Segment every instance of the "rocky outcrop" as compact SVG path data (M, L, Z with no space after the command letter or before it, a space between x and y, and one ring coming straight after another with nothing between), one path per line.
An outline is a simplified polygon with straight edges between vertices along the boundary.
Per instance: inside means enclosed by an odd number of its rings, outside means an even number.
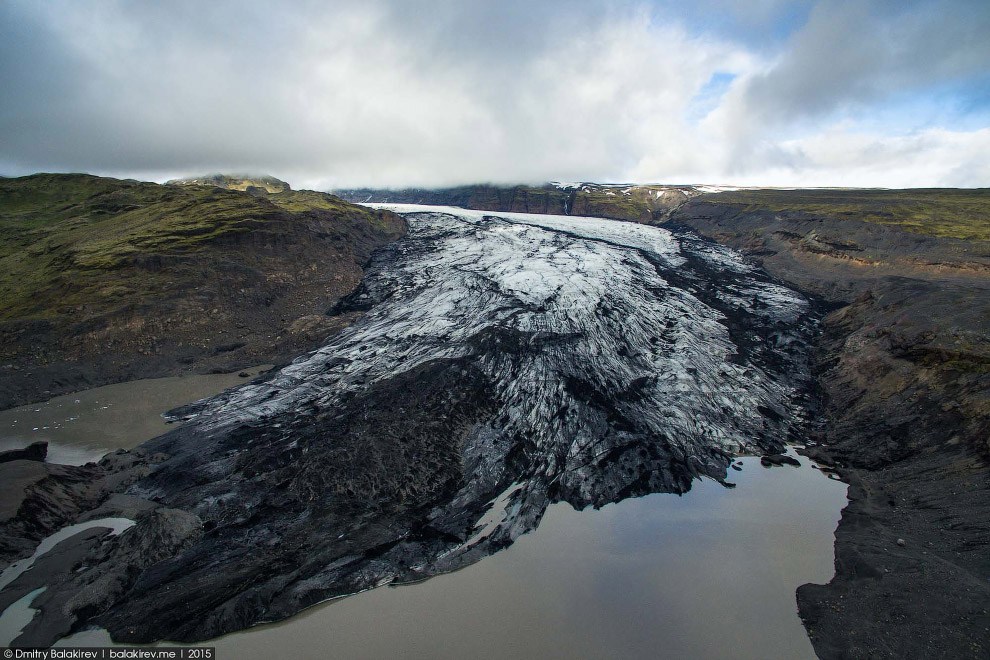
M200 177L194 177L170 180L165 185L193 185L208 186L231 190L243 191L258 194L286 192L292 190L289 184L274 177L265 175L235 175L213 174Z
M23 448L0 452L0 463L18 460L37 461L44 461L47 455L47 450L48 446L47 442L35 442Z
M40 611L15 639L15 645L26 647L44 647L72 631L80 619L85 620L92 613L104 611L122 598L128 592L141 591L140 577L149 567L159 565L161 570L168 570L162 563L175 556L203 535L202 523L196 516L184 511L164 508L157 508L139 517L136 525L121 534L103 538L94 548L84 539L75 539L49 568L46 590L32 601L32 607ZM167 605L181 612L189 595L175 593ZM65 557L74 550L74 556Z
M800 462L794 458L785 454L769 454L761 457L761 464L765 467L783 466L787 465L796 467L800 467Z
M107 500L112 494L125 488L140 478L149 474L153 465L165 459L164 455L138 449L130 452L119 451L107 456L99 462L77 467L23 460L0 463L0 486L3 505L0 509L0 564L6 565L14 560L28 556L41 540L61 528L81 520Z

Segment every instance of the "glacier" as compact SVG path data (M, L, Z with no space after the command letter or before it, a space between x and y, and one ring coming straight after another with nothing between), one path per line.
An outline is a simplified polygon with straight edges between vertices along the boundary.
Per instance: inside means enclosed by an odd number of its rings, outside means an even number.
M651 493L685 493L699 477L723 482L733 456L780 452L787 440L800 438L815 414L807 350L818 319L814 305L732 251L687 231L590 218L486 212L442 207L382 205L406 217L409 236L375 254L358 289L331 311L363 311L355 324L262 382L249 384L171 413L187 424L143 446L168 458L126 489L127 494L196 515L204 532L175 555L141 572L125 595L87 623L105 626L118 641L199 640L293 614L315 603L391 583L411 582L466 566L507 546L537 525L550 503L564 501L581 510ZM70 595L84 583L76 577L58 587Z

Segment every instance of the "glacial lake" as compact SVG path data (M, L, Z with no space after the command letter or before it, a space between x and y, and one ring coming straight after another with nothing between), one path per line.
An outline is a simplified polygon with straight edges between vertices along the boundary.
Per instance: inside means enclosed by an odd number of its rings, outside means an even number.
M845 501L846 485L827 478L801 457L802 467L763 468L757 458L744 458L741 472L729 471L737 487L730 490L708 479L698 483L686 496L657 494L579 512L562 502L550 507L538 529L519 538L513 546L464 569L411 585L384 587L316 607L286 622L259 627L216 640L219 658L272 658L289 647L297 658L725 658L816 658L796 611L795 590L803 582L827 582L833 575L833 533Z
M273 365L264 365L230 373L197 375L140 380L109 385L57 397L45 402L25 405L0 412L0 451L22 448L39 441L48 441L48 462L79 465L98 460L105 454L119 448L131 448L172 428L161 415L164 411L219 393L228 388L242 384ZM238 373L247 373L250 377L239 377Z
M796 612L795 589L805 582L827 582L833 574L833 533L846 499L846 485L828 478L801 456L801 467L763 468L756 457L742 457L727 477L738 486L732 490L705 478L683 496L657 494L578 512L564 502L550 506L537 530L520 537L511 547L462 570L410 585L387 586L310 608L289 620L260 626L204 643L218 648L218 658L461 658L815 658L813 650ZM188 378L142 381L138 405L127 386L100 390L89 428L103 428L104 440L95 431L80 435L80 449L129 445L119 438L140 436L124 429L160 424L163 410L192 400ZM87 630L59 641L59 646L107 644L110 638L101 630ZM22 621L26 612L7 612L4 621ZM74 446L71 432L58 436L70 451ZM96 390L69 397L88 401Z

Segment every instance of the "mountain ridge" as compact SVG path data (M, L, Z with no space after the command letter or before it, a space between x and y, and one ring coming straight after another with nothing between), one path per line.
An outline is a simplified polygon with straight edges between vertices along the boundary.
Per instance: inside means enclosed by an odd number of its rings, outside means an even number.
M767 211L818 218L863 220L877 224L897 226L912 232L948 238L990 240L990 189L930 188L903 189L861 188L785 188L700 185L566 183L553 182L540 185L505 185L479 184L445 188L413 188L397 189L354 188L337 190L333 193L354 203L406 203L453 206L479 210L575 215L658 224L670 219L674 210L691 200L713 204L737 206L750 211Z
M217 173L207 175L174 179L167 181L165 185L174 185L181 186L192 185L211 186L224 189L251 192L280 193L290 191L291 187L288 183L269 175L231 174L223 174Z

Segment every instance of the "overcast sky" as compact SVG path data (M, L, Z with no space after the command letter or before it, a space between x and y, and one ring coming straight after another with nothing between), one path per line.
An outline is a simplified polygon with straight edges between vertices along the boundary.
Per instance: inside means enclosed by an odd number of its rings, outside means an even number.
M81 171L154 180L212 172L267 172L300 187L443 185L476 182L589 181L831 186L990 186L990 3L986 0L762 0L626 1L530 0L370 0L326 2L157 2L2 0L0 4L0 174L11 176L40 171Z

